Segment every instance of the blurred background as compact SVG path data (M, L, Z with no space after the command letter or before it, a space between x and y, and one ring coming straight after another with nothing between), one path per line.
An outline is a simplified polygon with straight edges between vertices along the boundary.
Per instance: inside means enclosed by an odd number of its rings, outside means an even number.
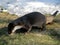
M0 0L0 11L3 10L5 12L9 12L11 14L15 14L19 16L23 16L23 15L28 13L31 12L36 11L40 12L44 14L51 14L57 10L59 10L60 11L60 0L50 0L52 1L48 0ZM60 12L59 12L59 13L60 13Z

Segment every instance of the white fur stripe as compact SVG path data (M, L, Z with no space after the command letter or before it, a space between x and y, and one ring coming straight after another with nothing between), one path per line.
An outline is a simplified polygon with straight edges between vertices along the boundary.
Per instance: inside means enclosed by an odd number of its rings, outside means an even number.
M12 33L13 33L18 29L22 28L22 26L15 26L13 30L12 29Z

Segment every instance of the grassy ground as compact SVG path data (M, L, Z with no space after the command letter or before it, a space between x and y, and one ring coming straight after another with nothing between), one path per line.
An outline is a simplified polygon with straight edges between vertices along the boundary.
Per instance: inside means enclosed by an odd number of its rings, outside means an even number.
M18 34L12 35L14 36L10 35L7 35L7 26L9 22L17 18L18 18L18 17L14 15L10 15L9 13L0 13L0 45L60 45L60 15L59 15L54 19L56 19L54 23L50 25L45 26L47 27L47 30L45 31L40 31L39 33L39 29L32 29L32 31L26 35L17 33Z

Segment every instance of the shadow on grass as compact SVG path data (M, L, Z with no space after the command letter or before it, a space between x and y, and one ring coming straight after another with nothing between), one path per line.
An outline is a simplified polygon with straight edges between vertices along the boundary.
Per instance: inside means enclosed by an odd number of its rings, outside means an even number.
M53 29L55 28L51 29L47 29L42 31L42 30L39 29L41 28L33 27L31 31L33 34L33 32L37 33L41 33L42 35L46 35L46 34L53 38L54 39L58 40L59 42L60 40L60 29Z
M34 33L35 32L36 34L36 32L40 33L41 32L40 28L36 27L32 27L31 31L29 32ZM25 33L29 30L27 30L23 28L17 30L14 32L19 33Z
M8 43L6 40L2 39L0 39L0 45L7 45Z
M50 29L48 30L47 31L49 36L50 36L54 39L60 40L60 33L59 33L54 29Z
M7 27L2 27L4 28L0 28L0 37L3 35L7 35Z
M30 31L30 33L41 33L41 34L45 35L47 32L47 35L51 36L54 40L55 39L60 40L60 33L59 33L54 29L48 29L44 31L41 31L40 28L35 27L31 29L33 30ZM8 32L7 27L3 27L5 28L1 28L0 31L0 37L4 35L7 36L8 36ZM26 30L22 28L23 29L16 30L16 33L23 33L28 31ZM43 34L43 33L44 33L44 34Z
M3 27L5 28L0 28L0 38L1 36L0 41L0 45L7 45L9 43L4 39L5 37L3 36L7 36L7 27Z
M54 29L48 29L43 31L39 29L41 28L39 28L35 27L37 28L33 27L34 30L30 31L33 32L31 31L35 32L42 33L40 34L46 35L46 34L50 36L54 39L56 39L60 41L60 29L56 29L52 28Z

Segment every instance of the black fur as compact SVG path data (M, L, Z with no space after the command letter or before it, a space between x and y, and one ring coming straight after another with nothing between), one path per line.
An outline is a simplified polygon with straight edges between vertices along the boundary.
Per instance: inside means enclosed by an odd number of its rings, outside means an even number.
M28 14L27 14L15 20L10 23L9 22L8 29L8 33L11 34L14 27L20 25L18 26L22 26L29 31L29 30L32 26L36 26L42 28L40 29L45 30L46 23L46 19L44 15L38 12L33 12Z

